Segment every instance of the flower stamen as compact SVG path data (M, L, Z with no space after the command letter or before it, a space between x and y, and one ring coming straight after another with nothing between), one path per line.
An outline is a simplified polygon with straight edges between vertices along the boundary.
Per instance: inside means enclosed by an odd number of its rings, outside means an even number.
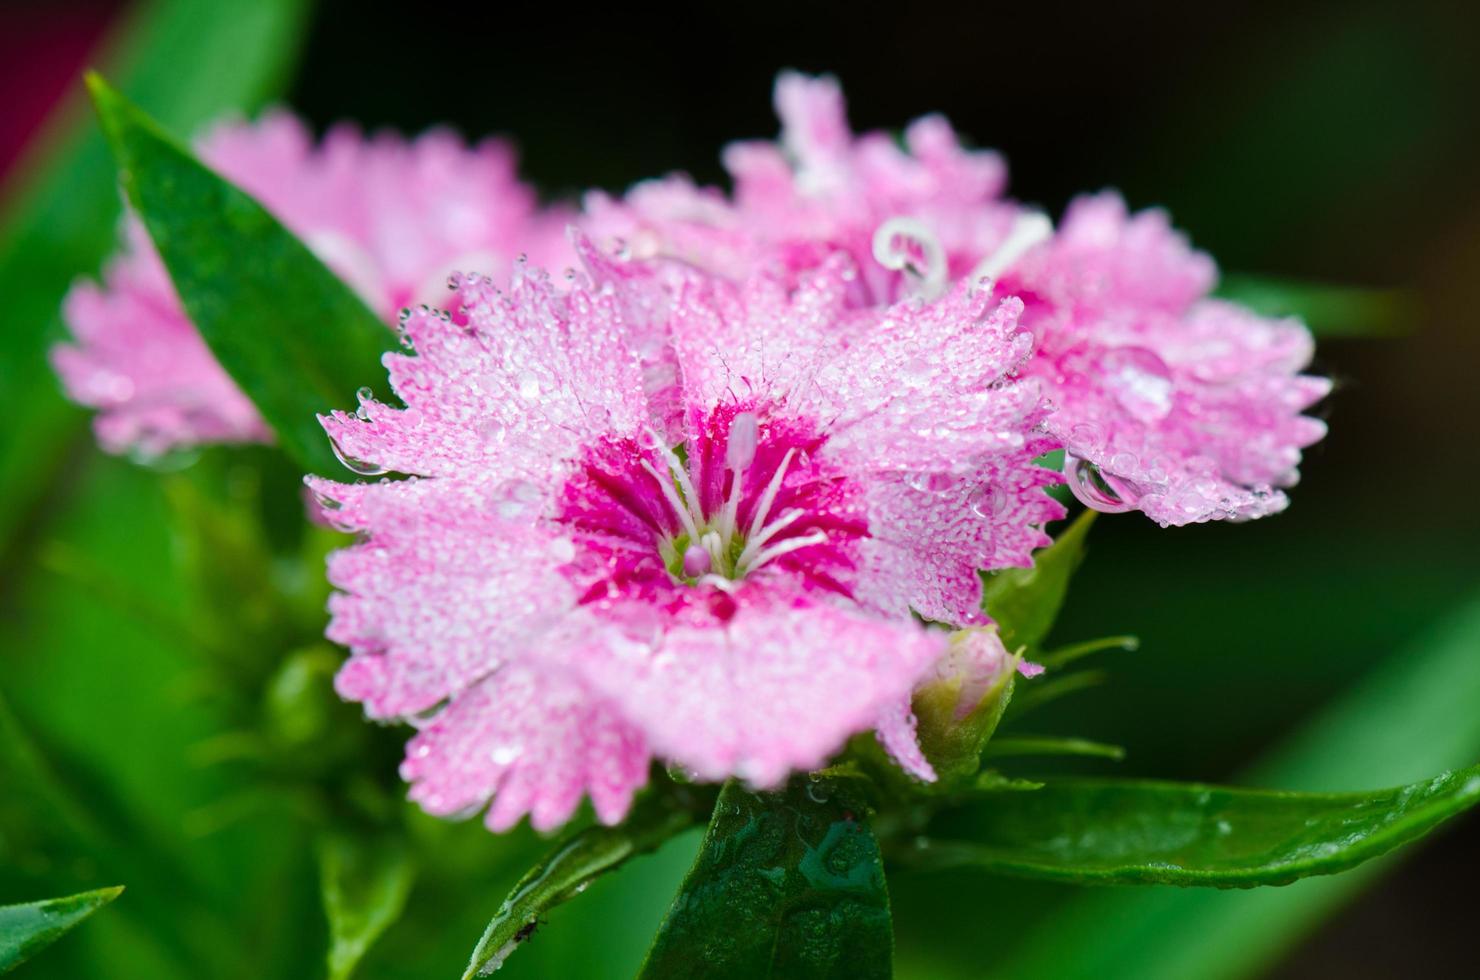
M1005 239L993 252L982 259L972 271L970 281L974 283L987 278L995 280L1012 267L1028 250L1053 236L1053 226L1051 220L1041 212L1031 211L1018 216Z
M677 516L692 541L697 541L699 537L698 527L684 502L680 497L671 480L647 460L642 460L640 466L656 480L665 499Z
M915 280L917 290L925 299L934 299L944 291L948 276L947 256L939 239L927 225L915 218L900 216L888 219L879 225L872 240L872 250L875 260L886 269L904 272ZM911 250L908 243L913 243L915 250Z
M744 567L743 572L754 571L772 560L785 554L818 544L826 542L828 536L824 531L818 530L806 535L788 539L761 551L755 557L752 563Z

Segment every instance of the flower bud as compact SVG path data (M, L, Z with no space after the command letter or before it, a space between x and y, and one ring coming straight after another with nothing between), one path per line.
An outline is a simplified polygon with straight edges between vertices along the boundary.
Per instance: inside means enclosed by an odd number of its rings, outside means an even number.
M912 700L920 746L943 783L973 775L977 771L982 750L994 732L1010 699L1015 673L1032 676L1042 671L1041 666L1023 663L1020 657L1006 651L995 626L962 629L952 635L946 654L937 662L933 675L918 688Z

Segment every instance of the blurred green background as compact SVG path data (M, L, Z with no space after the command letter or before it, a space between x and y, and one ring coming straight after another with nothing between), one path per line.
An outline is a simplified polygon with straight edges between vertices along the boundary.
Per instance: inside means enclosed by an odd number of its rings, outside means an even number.
M1075 192L1117 185L1135 206L1159 204L1228 270L1372 286L1397 313L1386 336L1325 336L1316 365L1339 383L1324 407L1332 434L1308 454L1290 512L1258 523L1163 530L1132 515L1101 520L1055 636L1063 643L1123 631L1141 636L1141 651L1106 660L1107 682L1030 715L1023 730L1086 735L1127 746L1125 762L1077 765L1078 770L1327 789L1372 789L1480 760L1480 517L1469 493L1480 480L1480 58L1480 7L1452 4L1125 4L1060 14L1001 6L789 5L583 12L538 5L473 11L342 2L115 3L54 1L0 5L0 145L5 352L0 372L0 551L0 904L122 882L126 896L17 975L70 977L321 976L325 928L301 801L250 791L251 769L216 759L243 706L209 689L198 643L149 625L150 616L189 623L207 602L170 487L232 480L230 462L213 455L171 477L96 452L82 413L64 404L43 358L61 288L96 265L110 238L117 193L75 77L85 64L103 64L144 107L183 133L220 111L280 99L321 127L342 117L410 131L449 122L471 136L506 132L522 146L526 175L553 197L678 169L715 182L724 141L774 134L769 85L779 67L834 71L842 78L856 128L894 127L927 110L943 110L964 133L1009 155L1014 195L1058 211ZM965 874L892 874L899 976L1364 977L1473 975L1472 887L1480 865L1480 818L1473 814L1376 869L1255 894L1073 889ZM423 822L440 862L417 881L407 913L365 960L365 977L455 977L490 914L540 845L525 831L505 838ZM558 910L504 970L513 977L631 975L698 842L691 832ZM1326 326L1362 325L1363 310Z

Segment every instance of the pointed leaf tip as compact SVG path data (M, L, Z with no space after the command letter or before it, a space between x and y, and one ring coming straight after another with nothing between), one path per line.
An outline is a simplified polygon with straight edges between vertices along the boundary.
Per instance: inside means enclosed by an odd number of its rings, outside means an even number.
M257 200L210 169L138 107L93 74L88 81L130 204L150 235L185 310L213 354L274 431L279 444L304 470L339 477L344 471L318 421L317 414L344 405L356 389L385 380L382 354L394 347L394 334L366 303Z
M936 838L921 837L895 856L920 868L974 867L1005 874L1081 883L1194 885L1224 888L1287 884L1304 877L1341 872L1425 835L1446 820L1480 803L1480 765L1404 786L1365 793L1301 793L1134 780L1065 780L1028 794L1005 793L937 828Z
M24 962L118 897L124 890L122 886L114 886L64 897L14 905L0 906L0 972L5 972Z

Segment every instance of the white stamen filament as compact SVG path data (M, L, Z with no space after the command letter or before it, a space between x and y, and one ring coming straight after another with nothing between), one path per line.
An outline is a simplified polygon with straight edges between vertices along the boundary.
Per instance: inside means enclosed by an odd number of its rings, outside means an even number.
M1052 237L1053 227L1051 220L1043 213L1034 211L1025 213L1017 217L1007 236L995 251L981 260L972 272L970 281L974 283L984 278L996 279L1011 268L1025 253L1038 244Z
M647 460L642 460L641 465L658 483L665 498L680 520L691 541L696 541L699 537L696 523L676 491L670 479L662 473Z
M754 448L745 444L753 438L742 417L737 417L739 446L726 452L732 482L717 519L710 523L703 517L693 485L678 456L654 437L654 446L668 463L668 474L649 460L643 460L640 465L656 480L666 500L687 533L688 543L681 554L673 554L666 560L679 562L674 574L697 584L706 584L732 591L740 578L780 556L828 540L827 533L822 530L770 544L780 534L806 517L805 509L790 508L771 523L767 523L797 449L788 449L759 497L741 551L732 561L730 552L736 535L744 472L754 459ZM731 427L732 438L737 435L735 424Z
M770 508L778 494L791 460L795 454L795 447L786 451L781 462L772 478L768 484L760 499L746 538L752 538L759 534L764 524Z
M817 544L823 543L828 539L825 532L819 530L810 534L788 539L761 551L755 558L751 564L745 567L745 571L752 571L759 568L768 562L784 554Z
M918 291L927 299L934 299L944 291L948 276L947 257L939 239L927 225L915 218L900 216L888 219L879 225L872 239L872 250L875 260L886 269L905 272L916 279ZM897 239L905 239L916 244L922 254L918 258L908 248L896 245ZM917 266L923 258L924 269Z
M805 512L799 509L792 509L766 527L758 534L749 539L737 560L737 567L743 567L749 564L764 545L778 533L804 516Z
M663 457L683 493L689 515L696 526L703 522L699 499L685 467L675 452L655 433L650 433L654 444Z
M702 535L699 542L711 558L711 567L717 570L724 570L723 556L726 549L726 541L717 531L711 530Z

